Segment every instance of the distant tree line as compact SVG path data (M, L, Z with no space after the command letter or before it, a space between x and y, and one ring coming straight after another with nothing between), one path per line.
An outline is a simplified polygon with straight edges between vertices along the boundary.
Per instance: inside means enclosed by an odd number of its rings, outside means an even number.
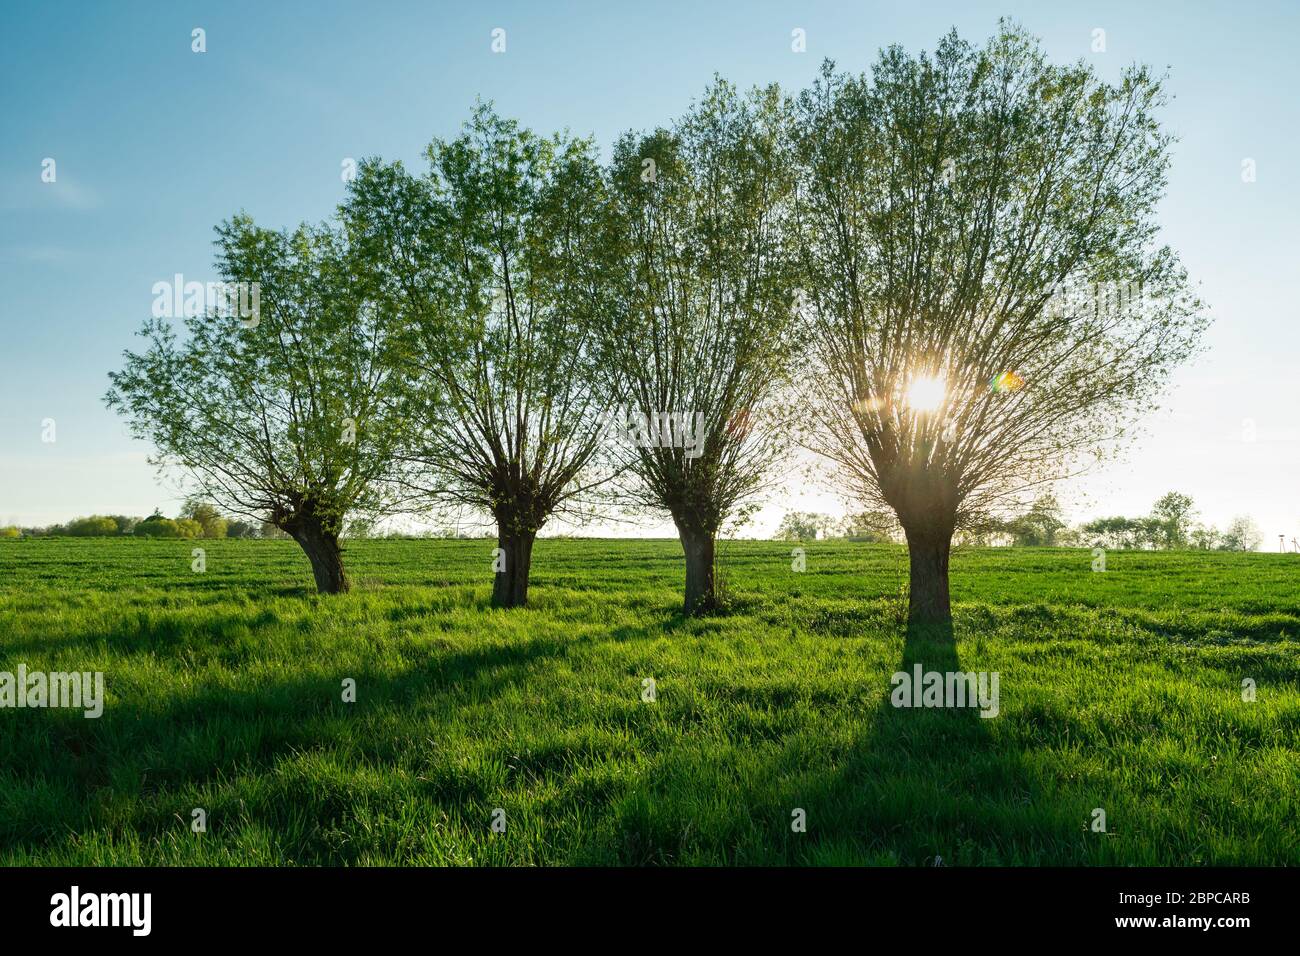
M1262 543L1262 534L1253 520L1247 515L1235 516L1225 530L1198 521L1192 499L1185 494L1170 492L1157 501L1148 515L1136 517L1115 516L1097 519L1083 525L1079 530L1083 545L1119 549L1175 550L1182 549L1235 551L1253 551Z
M74 518L64 523L40 527L23 527L11 526L0 528L0 538L69 536L74 537L129 537L191 539L283 537L282 533L268 523L257 523L225 517L209 502L190 502L185 505L175 518L165 517L159 508L147 517L120 515L93 515Z
M1073 547L1102 547L1115 550L1198 550L1249 551L1257 549L1264 537L1250 516L1236 516L1224 530L1197 521L1192 497L1172 491L1159 498L1148 515L1135 517L1116 516L1100 518L1072 527L1064 520L1059 502L1052 494L1039 495L1021 515L988 521L963 533L961 543L968 546ZM209 502L190 502L172 519L157 511L145 518L122 515L92 515L45 527L0 527L0 538L69 536L93 537L286 539L290 537L270 522L258 523L225 517ZM800 541L838 539L872 543L898 542L903 538L900 526L887 511L867 511L836 518L826 513L790 511L785 514L775 533L775 540ZM377 533L371 525L352 525L348 537L459 538L481 537L446 527L419 534L404 532Z
M807 541L819 539L843 539L873 543L896 542L901 530L891 516L883 512L865 512L849 515L838 519L826 514L805 512L787 512L774 535L778 540L797 541Z
M1148 515L1135 517L1103 517L1072 527L1064 520L1060 502L1051 493L1038 496L1021 515L989 519L962 532L959 541L967 546L1096 547L1119 550L1197 550L1254 551L1262 541L1261 531L1249 516L1237 516L1224 530L1199 522L1192 497L1172 490L1156 501ZM788 512L775 533L778 540L848 539L866 541L897 541L900 537L897 526L886 513L870 512L839 519L821 513Z

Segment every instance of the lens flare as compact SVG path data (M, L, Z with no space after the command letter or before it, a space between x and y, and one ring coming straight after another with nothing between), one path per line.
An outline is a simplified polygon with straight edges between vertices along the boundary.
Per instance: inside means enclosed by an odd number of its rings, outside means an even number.
M876 396L868 396L854 401L851 406L855 413L859 415L865 416L877 413L888 408L890 404L885 400Z
M1005 371L994 376L990 382L991 390L995 392L1016 392L1025 385L1025 379L1014 371Z

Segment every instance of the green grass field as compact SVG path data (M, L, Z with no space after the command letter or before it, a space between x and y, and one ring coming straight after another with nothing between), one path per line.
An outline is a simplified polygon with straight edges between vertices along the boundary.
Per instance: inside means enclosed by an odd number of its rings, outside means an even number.
M66 710L0 709L0 864L931 864L1297 864L1300 856L1300 558L1280 554L1110 553L1106 574L1092 573L1089 551L1041 549L964 551L953 558L956 652L907 632L902 620L907 558L902 548L837 542L807 545L807 572L791 572L790 544L730 541L721 548L728 612L685 622L678 612L683 564L676 541L539 540L528 610L489 609L491 541L353 542L346 554L356 590L333 598L312 594L308 564L292 541L0 540L0 670L104 671L108 703L97 721ZM971 711L894 709L888 702L890 674L919 660L930 670L998 671L1001 714L985 721ZM207 548L207 572L190 571L194 546ZM191 809L207 811L207 833L191 832ZM1242 701L1242 678L1257 681L1257 701ZM806 811L807 832L791 832L793 809ZM1093 808L1105 809L1107 832L1092 832ZM342 701L343 679L356 679L357 702ZM657 700L642 701L643 679L653 677ZM494 809L505 810L506 832L491 830Z

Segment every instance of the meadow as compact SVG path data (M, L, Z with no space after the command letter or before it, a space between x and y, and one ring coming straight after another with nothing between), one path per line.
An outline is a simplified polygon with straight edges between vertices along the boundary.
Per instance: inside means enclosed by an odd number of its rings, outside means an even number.
M807 543L807 571L792 572L790 543L733 541L720 546L725 612L689 621L680 615L683 560L676 540L539 539L528 609L490 609L492 540L355 541L344 555L356 587L349 595L317 596L303 554L292 541L37 539L0 542L0 670L104 671L107 703L98 720L65 710L0 709L0 865L711 865L864 864L909 865L1300 864L1300 556L1277 554L1112 552L1098 574L1086 549L962 550L953 557L954 643L905 626L906 553L901 547L843 542ZM999 715L890 707L890 675L919 661L927 669L999 672ZM206 548L206 571L190 570L194 546ZM206 811L206 832L192 832L193 809ZM1256 700L1243 701L1242 679L1256 681ZM356 702L343 701L343 681L356 680ZM1095 809L1105 810L1106 832L1094 830Z

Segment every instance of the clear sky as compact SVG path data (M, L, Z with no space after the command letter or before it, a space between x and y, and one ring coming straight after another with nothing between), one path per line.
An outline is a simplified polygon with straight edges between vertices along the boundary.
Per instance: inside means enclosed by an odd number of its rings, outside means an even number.
M1059 489L1071 517L1144 513L1159 494L1177 488L1194 496L1205 519L1224 526L1235 514L1252 514L1273 550L1279 533L1300 536L1300 262L1300 74L1295 47L1300 11L1297 3L1038 3L698 2L615 3L263 2L2 3L0 20L0 523L43 524L91 513L144 514L177 508L175 488L161 484L119 419L101 405L108 373L151 308L153 284L181 272L188 279L211 280L212 226L241 208L272 227L325 219L343 195L343 161L375 154L423 169L421 150L431 137L453 135L479 95L538 130L567 128L608 145L619 132L667 121L698 95L715 71L743 86L774 81L791 90L809 83L824 56L853 71L865 69L883 44L930 49L948 28L982 42L1008 14L1039 36L1055 60L1087 59L1106 77L1139 60L1170 71L1167 125L1179 137L1162 218L1166 240L1179 251L1215 318L1202 358L1178 374L1165 411L1149 418L1148 435L1125 460ZM749 533L769 532L785 509L834 511L837 500L795 487L767 507ZM807 53L791 52L793 29L806 30ZM505 29L506 52L491 52L493 28ZM193 29L205 30L206 53L191 52ZM55 160L55 182L42 182L45 159ZM1256 181L1243 183L1242 164L1253 159ZM1095 29L1105 30L1105 52L1093 52Z

